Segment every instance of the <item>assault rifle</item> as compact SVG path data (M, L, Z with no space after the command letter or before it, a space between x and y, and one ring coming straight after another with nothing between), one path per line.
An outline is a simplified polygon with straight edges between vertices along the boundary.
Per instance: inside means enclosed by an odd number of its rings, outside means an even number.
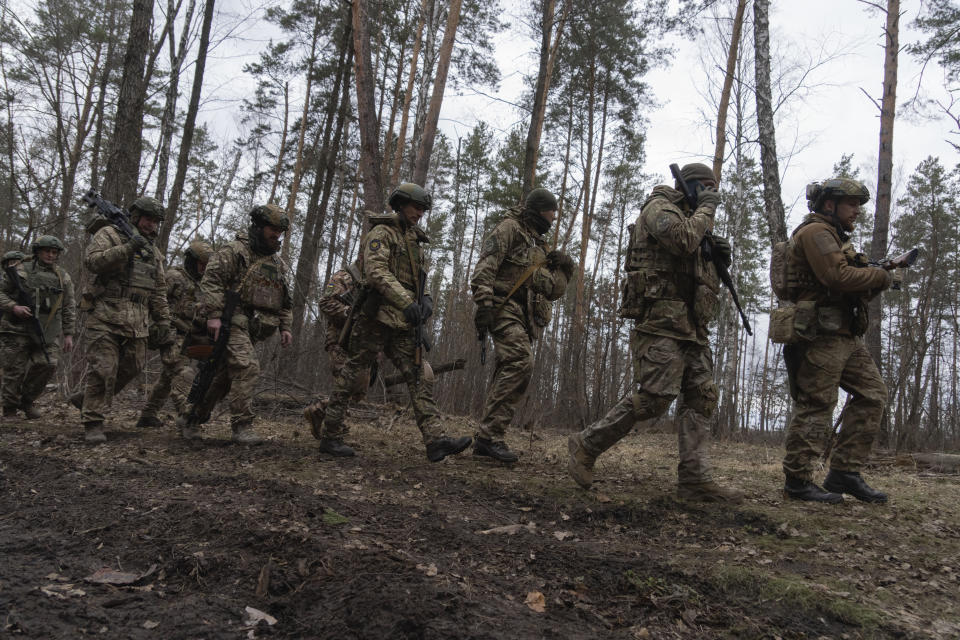
M700 248L705 258L714 264L721 281L729 291L747 333L752 336L752 329L748 319L744 313L727 266L714 251L712 234L708 230L701 242ZM688 184L682 178L679 165L675 163L670 165L671 172L690 207L695 210L697 206L697 199L696 194L692 193Z
M11 310L11 319L19 321L22 320L29 323L37 339L46 360L49 365L50 359L45 337L45 332L38 316L39 312L39 308L32 293L30 292L17 271L15 266L11 265L6 267L5 271L9 279L16 289L16 300L19 305L28 307L31 311L31 317L24 319L18 318Z
M430 345L423 333L423 327L425 320L422 315L423 311L423 301L425 293L426 283L426 272L420 268L418 277L417 296L416 301L421 311L421 316L420 320L415 327L414 354L414 363L419 373L423 368L423 350L430 351ZM432 370L430 375L432 378Z
M95 209L102 216L123 235L127 238L133 238L137 233L130 221L129 214L111 202L102 198L102 196L92 189L84 194L81 199L90 209Z
M187 400L190 408L187 418L188 424L201 424L204 420L198 414L198 406L206 396L217 372L220 364L225 358L231 330L232 317L240 300L239 293L228 289L225 293L225 304L221 317L221 327L208 356L200 362L197 373L192 383Z
M915 248L892 258L887 258L876 261L870 261L868 265L883 268L889 270L897 268L909 268L915 263L919 255L919 248ZM900 290L901 280L898 276L894 280L891 286L892 290Z

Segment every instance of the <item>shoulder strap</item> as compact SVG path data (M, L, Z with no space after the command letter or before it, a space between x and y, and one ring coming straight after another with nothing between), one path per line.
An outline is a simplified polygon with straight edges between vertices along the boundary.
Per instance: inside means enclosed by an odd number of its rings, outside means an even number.
M51 308L46 321L43 327L45 334L52 320L60 308L64 295L63 281L62 274L60 267L54 264L54 271L58 278L60 288L60 292Z

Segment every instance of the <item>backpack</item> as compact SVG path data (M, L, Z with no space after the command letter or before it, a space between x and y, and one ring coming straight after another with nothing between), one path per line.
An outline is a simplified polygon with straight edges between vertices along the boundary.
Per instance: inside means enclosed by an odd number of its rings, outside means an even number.
M791 258L790 255L793 249L793 244L792 239L775 243L772 250L769 269L769 276L771 288L773 292L780 301L785 301L790 300L792 292L789 275Z

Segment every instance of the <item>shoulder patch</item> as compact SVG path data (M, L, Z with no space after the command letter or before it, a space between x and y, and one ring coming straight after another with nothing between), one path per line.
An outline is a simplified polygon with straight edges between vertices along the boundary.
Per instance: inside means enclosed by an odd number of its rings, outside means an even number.
M334 295L336 291L336 286L332 283L328 283L330 284L327 284L324 290L324 296L330 296Z
M835 239L828 231L824 230L814 234L812 239L814 244L821 255L826 255L832 253L841 251L841 247L837 243Z
M497 238L495 234L491 233L487 238L484 243L482 250L483 256L495 254L499 251L499 243Z
M381 241L378 239L371 239L369 242L368 247L371 252L375 252L379 251L382 245Z

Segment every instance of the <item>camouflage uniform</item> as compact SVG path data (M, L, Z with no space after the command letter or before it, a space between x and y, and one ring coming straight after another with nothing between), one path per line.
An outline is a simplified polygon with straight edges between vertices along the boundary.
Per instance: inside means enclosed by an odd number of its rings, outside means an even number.
M423 269L423 254L419 243L429 241L420 227L407 225L397 214L369 215L372 227L365 238L363 279L371 290L361 312L357 316L350 335L347 360L336 379L321 431L322 439L342 441L349 431L344 421L349 400L359 380L366 376L379 353L384 352L402 374L408 386L417 424L425 444L445 436L432 395L432 386L414 365L414 330L404 317L403 310L415 301L418 272ZM377 308L369 302L374 296L381 302Z
M169 326L170 316L166 296L166 284L161 251L148 243L140 252L112 226L103 226L93 236L85 252L84 265L95 277L91 290L85 294L81 307L88 311L85 329L85 350L87 362L87 380L82 399L81 421L89 434L100 430L113 397L141 372L145 363L150 322Z
M602 418L571 438L571 473L580 484L588 487L592 474L585 481L574 474L574 458L591 471L594 459L629 433L636 423L663 415L678 395L677 421L679 454L678 477L680 493L694 489L700 499L739 500L739 493L719 488L711 481L707 455L710 420L718 402L718 390L714 382L712 355L708 341L708 326L715 314L719 288L719 279L714 264L705 258L700 248L702 238L713 229L716 200L702 202L692 211L681 191L662 185L655 188L645 202L636 223L631 226L630 250L627 257L623 314L636 320L630 337L635 391L621 400Z
M217 251L209 261L200 284L200 305L208 319L221 318L225 305L225 291L239 292L240 302L230 321L231 327L226 354L206 395L196 407L201 424L208 420L213 409L220 400L226 398L231 412L231 424L234 434L250 430L254 419L252 401L259 372L259 364L254 347L256 343L267 339L277 332L290 331L292 323L292 302L287 266L278 255L256 251L252 234L255 228L251 226L251 234L237 234L236 239ZM181 414L181 422L186 425L186 415Z
M511 210L486 238L471 281L474 300L478 307L491 304L497 310L490 328L496 356L495 371L488 391L478 436L493 440L502 440L528 386L533 370L532 342L540 336L551 317L551 303L564 295L569 278L563 270L548 268L547 252L543 238L521 215L521 208L517 207ZM506 297L534 264L540 265L510 297Z
M348 319L352 305L347 301L358 294L362 274L356 265L350 265L331 276L317 305L327 319L325 346L329 361L331 375L334 380L340 375L348 357L347 351L339 345L340 334ZM320 429L325 415L327 400L320 400L304 408L304 417L311 426L314 436L320 438ZM365 375L361 374L356 380L350 398L350 402L358 402L364 399L369 382L369 369Z
M877 367L860 337L867 328L866 301L891 285L892 276L882 268L859 266L857 256L850 250L844 251L845 237L829 216L813 213L792 234L789 258L790 280L793 302L815 301L819 323L816 336L812 341L786 345L783 349L796 410L788 427L783 464L785 475L809 481L812 477L815 463L832 431L833 412L838 399L838 386L851 393L851 399L843 411L839 437L831 457L831 471L859 472L867 458L878 429L887 394L886 389Z
M166 399L171 397L178 415L187 410L186 397L192 380L196 372L195 362L183 354L183 347L206 342L206 331L204 326L198 324L197 313L197 302L199 291L200 279L191 275L184 267L173 267L166 273L167 287L167 300L170 307L172 324L178 337L172 344L160 346L162 370L157 381L151 389L146 403L141 412L141 422L146 418L156 418Z
M16 304L17 288L5 272L0 290L0 336L4 340L0 355L3 365L3 379L2 402L5 413L18 408L28 411L57 369L61 351L61 336L73 336L76 328L74 285L68 273L56 264L47 266L36 256L31 260L22 262L15 268L21 280L31 292L38 308L32 309L44 331L49 362L45 356L34 331L32 323L25 322L13 316L13 309Z

